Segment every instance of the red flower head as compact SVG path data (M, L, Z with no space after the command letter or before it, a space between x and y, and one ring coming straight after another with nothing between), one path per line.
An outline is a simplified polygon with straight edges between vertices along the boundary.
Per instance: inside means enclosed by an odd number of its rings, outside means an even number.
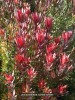
M60 43L61 41L61 36L58 37L54 39L54 40L56 44Z
M46 47L46 50L48 54L55 50L57 46L58 45L54 42L50 44Z
M23 55L17 54L15 57L16 62L19 63L23 63L24 61L25 64L29 64L30 62L30 58L25 58Z
M36 13L38 12L34 12L32 15L32 19L36 25L38 22L40 22L40 18L38 14Z
M25 60L26 59L22 56L23 55L17 54L15 57L16 62L21 63L23 63Z
M46 60L48 65L49 64L53 63L54 59L56 58L56 54L54 53L55 54L49 53L51 54L46 55Z
M24 39L21 35L20 37L17 37L15 41L16 41L17 46L20 48L24 46Z
M6 80L9 85L13 80L14 78L12 75L8 74L4 74Z
M63 42L68 42L68 41L72 35L72 31L70 31L62 33L62 39L65 41Z
M27 70L27 73L30 78L34 78L36 75L36 73L34 69L35 68L31 68Z
M38 42L38 43L42 43L45 39L45 35L44 30L40 30L37 34L36 32L36 38Z
M45 19L45 25L48 30L52 28L53 21L52 18L48 17Z
M41 79L38 84L38 86L41 90L42 89L45 87L46 83L43 79Z
M67 86L68 85L59 85L58 88L58 93L60 94L64 94L66 92Z
M61 65L62 65L66 64L69 60L69 56L68 56L64 53L63 53L60 59L60 61Z

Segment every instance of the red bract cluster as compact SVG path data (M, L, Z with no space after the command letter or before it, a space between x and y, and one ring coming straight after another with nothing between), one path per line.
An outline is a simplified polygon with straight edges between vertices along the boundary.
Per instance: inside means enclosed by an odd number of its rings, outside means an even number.
M30 13L30 8L26 8L28 9L18 9L15 15L15 16L19 22L23 22L23 21L27 20Z
M24 56L23 56L19 54L18 53L15 57L16 62L20 63L24 62Z
M46 60L48 65L53 63L54 59L56 58L56 54L49 53L51 54L46 55Z
M49 30L52 28L53 21L52 18L48 17L45 19L45 25L48 31Z
M31 68L27 70L27 73L29 77L29 79L31 79L35 78L37 73L36 72L34 68Z
M39 21L40 23L40 17L38 13L36 12L32 14L32 19L36 25Z
M22 63L28 64L30 61L30 59L29 58L25 58L23 55L17 54L15 57L16 62L21 64Z
M40 43L44 42L46 34L45 34L44 30L41 29L40 31L36 33L36 38L38 42L39 43Z
M58 37L54 39L56 40L54 40L56 44L60 43L61 41L61 36Z
M22 10L18 10L17 13L17 19L20 21L22 21L23 17Z
M62 85L64 84L60 85L56 88L52 89L52 91L53 93L59 95L57 96L64 95L67 91L68 86L66 85Z
M18 37L17 37L15 41L17 46L20 48L24 46L25 42L24 39L24 37L20 36Z
M62 33L62 39L63 39L65 43L69 41L68 40L71 38L72 34L72 31L70 31Z
M47 53L49 54L49 53L54 51L56 49L57 45L55 42L50 44L49 44L46 49L47 49Z
M62 95L67 91L67 85L59 85L58 88L58 93Z
M41 79L38 83L38 87L41 89L43 89L44 88L46 84L45 80Z
M69 62L69 56L68 56L64 53L63 53L60 59L61 66L62 65L64 65Z

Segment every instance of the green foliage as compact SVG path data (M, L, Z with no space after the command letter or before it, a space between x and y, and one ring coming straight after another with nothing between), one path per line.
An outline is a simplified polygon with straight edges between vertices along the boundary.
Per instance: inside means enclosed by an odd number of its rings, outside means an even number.
M54 21L54 25L52 30L52 34L55 36L57 36L63 32L64 31L69 30L73 30L73 24L74 22L72 16L72 3L71 2L67 2L67 0L62 1L60 4L59 2L56 6L54 5L56 4L52 3L47 13L48 16L52 16Z

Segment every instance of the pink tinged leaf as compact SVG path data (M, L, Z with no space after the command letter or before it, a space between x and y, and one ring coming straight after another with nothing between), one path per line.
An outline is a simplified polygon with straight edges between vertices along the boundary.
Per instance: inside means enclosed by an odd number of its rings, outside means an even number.
M67 71L72 71L73 70L73 66L71 64L67 69Z
M52 37L49 33L47 36L48 41L49 40L52 40L53 36Z

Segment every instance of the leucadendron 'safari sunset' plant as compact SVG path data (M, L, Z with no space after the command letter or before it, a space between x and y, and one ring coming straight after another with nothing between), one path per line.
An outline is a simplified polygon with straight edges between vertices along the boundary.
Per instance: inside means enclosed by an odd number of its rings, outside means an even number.
M8 7L9 11L5 12L8 14L6 17L6 15L2 13L7 19L6 23L9 21L11 21L9 25L5 24L4 23L5 27L2 26L0 29L0 39L2 40L0 45L3 46L5 46L0 49L1 50L2 54L1 55L2 58L0 59L5 59L5 61L8 61L4 64L6 65L8 63L8 66L13 66L10 68L7 67L6 69L2 70L1 75L3 79L3 81L7 89L5 90L8 91L8 94L6 94L9 99L10 100L17 100L17 99L21 100L23 95L23 93L29 93L34 94L34 95L33 97L29 96L24 96L26 100L32 100L30 99L37 100L53 100L55 97L55 99L60 96L63 96L69 93L68 89L69 85L65 82L66 77L68 77L73 70L74 72L74 65L75 67L74 59L72 59L72 55L74 54L75 50L75 48L73 47L69 48L70 46L70 42L72 42L74 37L74 30L68 30L66 26L66 28L63 27L64 28L62 32L56 36L56 26L55 28L56 21L58 21L57 17L55 21L55 17L52 13L52 11L50 15L48 15L47 9L49 12L50 6L51 8L53 3L54 5L56 1L45 1L41 2L41 0L38 3L38 0L35 0L35 7L37 4L38 9L32 10L31 9L31 1L30 3L24 2L22 2L18 0L14 0L11 6L11 2L13 1L6 0L5 3L6 6L4 7ZM37 95L40 94L41 95L43 92L45 96L36 96L35 95L36 93ZM47 92L49 95L50 96L45 95ZM3 22L6 19L2 19ZM6 50L9 53L5 53ZM11 15L9 20L9 16L8 15ZM62 27L57 27L60 29ZM4 51L3 53L2 51L3 49ZM70 26L72 23L71 21ZM45 7L42 6L44 5ZM8 59L10 58L11 60ZM49 10L48 8L49 6ZM53 33L54 31L54 35Z

